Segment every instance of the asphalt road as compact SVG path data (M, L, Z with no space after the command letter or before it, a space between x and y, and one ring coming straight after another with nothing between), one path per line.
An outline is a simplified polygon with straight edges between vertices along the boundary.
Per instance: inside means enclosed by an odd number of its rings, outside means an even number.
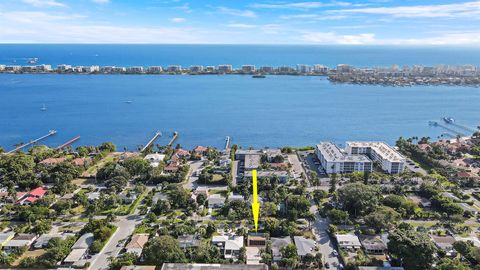
M323 256L324 263L329 263L331 269L337 269L340 263L338 256L333 255L334 250L336 250L334 244L333 244L327 231L330 223L329 223L328 219L320 217L317 213L316 215L316 219L313 224L312 229L313 233L315 234L319 249Z
M100 253L92 257L92 261L91 265L88 269L95 270L104 270L109 269L110 257L114 258L118 256L128 238L134 231L136 225L142 221L143 217L135 213L135 214L118 218L114 225L118 226L116 231L109 240ZM124 240L124 244L119 245L120 240Z

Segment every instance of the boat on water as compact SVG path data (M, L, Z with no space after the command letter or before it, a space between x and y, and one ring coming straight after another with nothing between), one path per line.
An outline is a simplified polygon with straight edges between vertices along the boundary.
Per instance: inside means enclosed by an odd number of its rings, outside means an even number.
M42 111L46 111L47 109L47 108L44 103L43 106L39 109Z
M37 64L38 60L38 58L29 58L27 61L28 64Z
M266 78L266 76L265 75L257 74L255 75L253 75L252 78Z
M455 119L451 117L444 117L442 118L444 122L448 124L452 124L455 123Z
M127 104L130 104L134 102L130 100L128 100L124 102Z

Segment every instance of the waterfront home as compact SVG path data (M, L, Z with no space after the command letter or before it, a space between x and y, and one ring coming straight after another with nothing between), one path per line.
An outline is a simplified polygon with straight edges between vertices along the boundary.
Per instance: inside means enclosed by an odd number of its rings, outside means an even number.
M194 153L199 156L205 156L208 152L208 148L206 147L201 146L197 146L192 150L193 152Z
M244 156L244 159L240 166L246 171L250 171L259 168L261 163L261 156L259 155L254 154L252 155L249 154Z
M316 244L314 240L305 238L301 236L294 236L294 243L297 249L297 255L301 258L305 257L307 254L314 255L316 247Z
M290 236L286 236L288 237L278 238L272 237L271 240L272 258L274 262L279 263L282 259L282 255L281 250L286 246L292 243Z
M281 150L279 149L273 148L275 149L266 149L262 150L262 152L265 156L266 154L267 160L268 162L272 162L272 160L278 156L283 156Z
M213 245L219 248L220 252L223 256L226 259L230 259L232 258L237 259L239 254L240 254L240 250L244 245L244 240L243 236L229 235L220 235L218 236L213 236L212 241L212 245Z
M49 166L53 166L63 162L66 161L66 158L60 157L62 158L48 158L43 160L38 163L40 164Z
M213 194L208 197L208 208L221 208L226 205L225 204L226 198L222 196L219 194Z
M21 249L26 247L28 250L38 236L35 234L18 234L12 238L3 245L3 249L6 253L10 253Z
M165 156L164 154L152 153L154 154L150 154L146 155L144 159L150 162L150 165L153 167L158 167L163 160L164 160Z
M88 166L91 162L91 158L87 157L82 157L80 158L76 158L72 160L72 164L75 166L79 167L83 167Z
M29 192L24 194L20 197L16 203L16 204L21 205L26 205L34 203L36 201L41 198L46 194L47 190L42 187L37 187Z
M179 166L178 162L174 161L170 161L172 162L169 162L167 166L164 168L164 172L167 173L174 173L178 171L179 170Z
M134 234L131 239L129 243L127 244L125 248L127 253L133 253L137 256L140 257L143 251L144 246L145 246L149 239L149 234Z
M356 250L361 248L362 246L359 239L356 235L352 234L337 234L335 235L337 242L338 246L343 249L350 250Z

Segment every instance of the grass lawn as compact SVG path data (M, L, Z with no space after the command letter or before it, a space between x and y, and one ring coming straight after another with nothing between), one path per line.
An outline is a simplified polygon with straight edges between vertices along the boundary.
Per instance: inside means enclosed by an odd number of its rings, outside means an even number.
M222 175L218 174L213 174L213 178L212 182L214 183L216 182L223 181L224 179L224 177Z
M113 154L109 154L108 156L98 162L94 165L87 169L82 175L84 177L88 177L95 176L98 170L99 169L101 168L108 162L114 161L114 157Z
M82 178L78 178L73 180L72 179L72 184L79 185L95 184L93 183L95 182L91 179Z
M17 259L12 265L13 267L18 266L22 259L26 258L27 257L38 257L42 255L46 252L44 249L39 249L37 250L29 250L27 251L18 258Z

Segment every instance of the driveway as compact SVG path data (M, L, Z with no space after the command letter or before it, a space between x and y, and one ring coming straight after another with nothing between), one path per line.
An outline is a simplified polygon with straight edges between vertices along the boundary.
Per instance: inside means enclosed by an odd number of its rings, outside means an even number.
M293 175L295 179L300 179L300 177L302 173L307 177L307 175L304 168L301 163L301 162L296 154L289 154L288 156L288 160L292 165L293 171Z

